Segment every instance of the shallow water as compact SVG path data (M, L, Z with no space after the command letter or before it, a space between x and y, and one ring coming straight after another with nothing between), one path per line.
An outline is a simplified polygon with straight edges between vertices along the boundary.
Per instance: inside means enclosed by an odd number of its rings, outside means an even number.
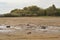
M23 32L29 31L33 32L31 31L35 32L40 33L56 33L60 32L60 27L52 26L47 26L46 29L41 29L41 27L36 25L28 25L30 26L25 25L25 26L24 25L20 26L15 26L17 27L11 26L10 28L6 28L5 24L4 26L0 26L0 33L4 33L13 32L20 32L25 31ZM24 26L23 28L22 26L23 26Z

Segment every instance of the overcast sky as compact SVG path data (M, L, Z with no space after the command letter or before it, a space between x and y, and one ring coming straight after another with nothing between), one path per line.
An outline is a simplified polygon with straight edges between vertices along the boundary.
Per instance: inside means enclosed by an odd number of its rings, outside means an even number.
M28 6L37 5L37 6L42 8L46 8L52 5L52 4L56 4L54 5L58 8L60 8L60 0L0 0L0 14L7 13L11 11L13 9L20 8L24 8L22 7Z

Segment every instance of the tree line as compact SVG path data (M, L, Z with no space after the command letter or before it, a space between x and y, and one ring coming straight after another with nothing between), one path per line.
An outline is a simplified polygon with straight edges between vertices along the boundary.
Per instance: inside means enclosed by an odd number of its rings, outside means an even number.
M60 16L60 8L56 8L54 4L48 8L45 9L35 6L24 7L23 9L15 9L10 11L12 12L4 14L3 16L6 17L26 17L39 16Z

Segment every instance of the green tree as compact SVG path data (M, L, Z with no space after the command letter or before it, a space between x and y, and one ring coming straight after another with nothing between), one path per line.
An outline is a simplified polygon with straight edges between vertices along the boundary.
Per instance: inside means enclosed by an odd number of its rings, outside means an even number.
M56 8L54 4L52 6L46 9L46 13L48 14L45 15L50 16L55 16L56 10Z

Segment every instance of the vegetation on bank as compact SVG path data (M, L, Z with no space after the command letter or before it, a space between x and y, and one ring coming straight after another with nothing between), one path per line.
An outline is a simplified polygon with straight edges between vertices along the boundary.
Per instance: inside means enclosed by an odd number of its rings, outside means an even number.
M6 13L6 14L0 16L7 17L30 17L35 16L33 17L40 16L60 16L60 8L56 8L54 4L48 8L45 9L35 6L24 7L23 9L17 9L11 10L11 12L10 13Z

